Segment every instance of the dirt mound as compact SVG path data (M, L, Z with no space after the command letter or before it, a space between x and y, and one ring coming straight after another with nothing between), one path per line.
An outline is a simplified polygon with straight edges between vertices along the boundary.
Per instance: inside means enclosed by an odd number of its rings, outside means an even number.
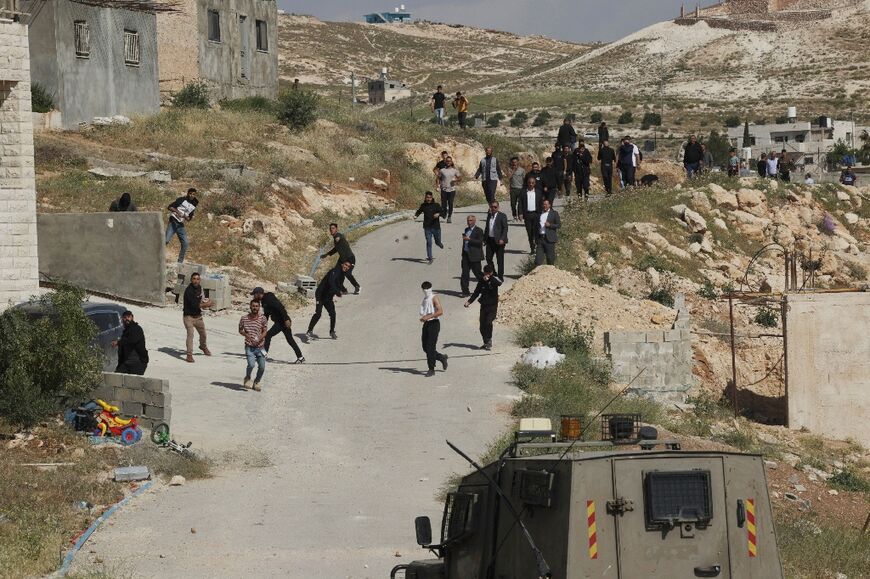
M652 301L629 298L609 289L598 286L568 272L547 265L539 267L516 282L501 298L499 310L499 320L503 323L515 326L530 320L553 319L559 321L572 322L577 321L586 326L594 327L596 334L594 345L599 352L603 346L603 332L611 330L627 330L670 327L676 315L675 311Z

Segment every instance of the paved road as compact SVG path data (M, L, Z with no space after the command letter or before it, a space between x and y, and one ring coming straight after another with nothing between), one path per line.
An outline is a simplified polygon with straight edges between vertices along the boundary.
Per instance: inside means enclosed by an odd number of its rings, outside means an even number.
M309 363L301 367L280 362L294 359L287 344L276 339L271 353L280 361L269 365L262 394L239 389L244 368L237 314L207 319L213 358L197 356L195 365L182 362L183 333L177 308L141 310L137 318L147 331L153 362L147 374L170 378L173 398L173 433L226 462L213 479L150 492L119 513L92 538L79 555L77 569L99 558L109 567L141 577L265 577L386 578L393 565L427 555L414 544L413 517L423 513L440 522L441 506L434 497L451 472L466 472L466 464L444 445L445 437L476 456L508 425L507 408L517 394L508 374L519 353L504 329L497 326L493 352L480 351L476 304L466 311L458 294L460 237L467 212L485 213L483 206L457 211L455 223L443 226L445 249L437 252L434 265L424 263L425 252L421 223L405 221L376 230L355 244L362 295L342 298L338 306L338 340L323 339L301 345ZM418 310L422 295L420 283L428 278L441 293L445 311L439 348L450 356L449 370L425 379ZM509 273L525 258L526 241L523 227L511 227ZM302 332L313 309L309 307L295 314L295 331ZM326 318L317 330L328 336Z

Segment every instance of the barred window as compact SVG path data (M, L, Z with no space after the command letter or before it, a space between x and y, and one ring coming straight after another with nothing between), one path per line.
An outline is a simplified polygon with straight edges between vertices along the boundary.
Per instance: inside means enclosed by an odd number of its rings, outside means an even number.
M89 27L87 21L74 21L74 40L76 56L80 58L89 58L90 48Z
M258 51L264 52L268 52L267 22L262 20L256 20L256 47Z
M126 30L124 32L124 46L125 64L131 66L138 66L140 63L140 41L138 32L134 31Z
M219 12L214 10L208 10L208 41L221 42L220 18Z

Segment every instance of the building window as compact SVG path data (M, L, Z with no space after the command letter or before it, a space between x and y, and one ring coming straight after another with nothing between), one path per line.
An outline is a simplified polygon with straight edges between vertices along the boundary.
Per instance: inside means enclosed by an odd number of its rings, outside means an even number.
M256 28L256 50L263 52L268 52L268 46L267 25L266 21L256 20L255 24Z
M89 28L87 21L74 21L74 39L76 56L80 58L89 58L90 49Z
M125 64L131 66L138 66L140 63L140 45L138 32L128 30L124 30L124 44Z
M221 42L220 16L218 11L210 10L208 12L208 40L214 42Z

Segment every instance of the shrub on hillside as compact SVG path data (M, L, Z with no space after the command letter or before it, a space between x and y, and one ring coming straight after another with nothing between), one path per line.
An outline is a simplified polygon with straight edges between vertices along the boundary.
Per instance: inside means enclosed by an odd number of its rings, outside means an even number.
M599 123L603 121L603 114L600 112L596 111L591 113L590 118L590 122L593 123Z
M295 130L300 130L305 128L312 124L317 118L317 111L319 103L319 95L309 90L285 90L278 98L277 107L277 115L279 122Z
M186 84L178 91L172 95L172 106L180 108L187 108L206 109L210 108L210 88L204 81L196 80Z
M538 127L544 126L551 120L551 115L548 111L544 110L539 112L534 119L531 126Z
M46 113L51 111L54 107L53 95L47 91L47 89L40 84L34 82L31 86L31 91L32 111L38 113Z
M778 326L779 322L779 312L775 309L767 307L761 307L758 311L754 319L755 323L766 328L773 328Z
M625 111L619 116L618 120L618 124L628 124L633 122L633 115L631 111Z
M649 300L657 302L667 307L672 308L675 302L675 296L672 287L666 285L662 285L652 290L648 296Z
M60 399L66 396L76 399L89 393L98 382L103 362L101 353L94 344L97 328L84 312L81 306L86 294L81 290L70 286L63 286L35 300L41 310L49 313L39 319L29 319L21 310L9 309L0 316L0 416L19 426L31 426L58 410Z
M726 127L730 128L734 128L740 126L741 122L740 118L736 115L730 115L724 119L724 123Z
M523 111L518 111L513 117L510 122L510 126L515 127L520 127L524 125L527 121L528 117L527 113Z
M646 112L643 117L641 127L643 130L647 130L652 126L661 126L662 122L661 114L653 112Z
M503 120L505 119L505 115L502 113L496 113L489 116L486 122L486 126L493 128L498 127Z
M594 336L594 330L583 326L578 322L569 323L561 321L547 321L545 322L535 322L523 325L516 333L515 340L523 348L531 347L538 343L551 347L562 353L574 351L589 352Z

